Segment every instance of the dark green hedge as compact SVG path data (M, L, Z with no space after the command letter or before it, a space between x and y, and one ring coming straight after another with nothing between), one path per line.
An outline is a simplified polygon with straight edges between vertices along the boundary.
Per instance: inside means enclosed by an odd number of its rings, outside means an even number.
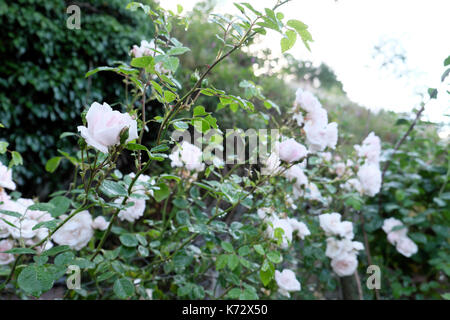
M25 165L16 169L16 180L26 194L43 188L51 178L45 175L44 168L46 161L57 153L57 148L67 148L75 142L59 141L58 136L65 131L76 131L76 125L80 123L80 114L84 106L89 105L95 100L113 102L117 101L123 92L121 81L112 74L105 73L86 80L83 75L92 67L111 64L117 60L126 59L131 46L145 38L151 38L153 31L152 23L142 15L130 12L125 9L128 0L96 0L73 2L53 0L28 0L10 1L0 0L0 23L2 27L0 34L0 120L8 129L0 131L0 140L7 139L11 144L11 148L22 153ZM70 14L66 13L67 7L73 3L79 5L81 12L81 30L71 30L66 27L66 21ZM69 173L63 170L57 172L69 178ZM56 180L62 180L60 175Z

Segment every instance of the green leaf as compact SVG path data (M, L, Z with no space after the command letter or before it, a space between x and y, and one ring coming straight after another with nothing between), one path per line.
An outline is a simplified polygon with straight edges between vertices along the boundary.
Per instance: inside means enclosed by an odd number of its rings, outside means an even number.
M208 115L208 113L206 112L204 107L202 106L197 106L194 108L193 115L194 117Z
M228 256L227 263L228 267L233 271L239 264L239 257L237 255L233 254L229 254Z
M139 68L144 68L153 67L154 65L154 58L151 56L142 56L144 57L133 58L131 61L131 66Z
M263 247L261 246L263 245L257 244L253 246L253 247L257 253L261 255L265 255L265 252Z
M133 234L124 234L119 237L119 238L122 244L127 247L135 247L138 245L138 241L136 238Z
M101 184L100 189L103 193L109 197L123 196L127 196L127 191L125 187L119 183L114 181L108 180L106 180Z
M428 93L430 97L430 99L436 99L437 97L438 92L437 89L433 88L429 88L428 91Z
M232 244L229 242L222 241L221 244L222 247L226 252L233 253L234 251Z
M282 262L282 255L277 251L271 251L267 253L267 258L274 263L277 264Z
M175 72L177 69L179 65L179 59L175 57L168 57L165 61L164 59L163 65L164 67L173 72Z
M30 265L24 268L20 273L18 277L18 283L19 287L27 293L32 295L36 297L40 296L43 292L47 291L52 288L54 280L53 274L50 272L43 266Z
M57 196L48 202L54 206L54 208L50 210L51 215L56 218L67 212L70 207L71 202L69 198L62 196Z
M176 121L173 123L173 127L174 126L176 130L185 130L189 128L189 125L186 123L182 121Z
M134 294L135 290L133 283L128 279L126 278L120 278L122 279L117 279L114 283L113 289L115 294L120 298L122 299L126 299L130 297Z
M60 246L52 247L51 249L47 250L42 253L43 256L54 256L63 252L65 252L72 249L68 246L66 245L62 245Z
M281 43L282 53L283 53L292 48L294 45L296 41L297 35L293 30L287 30L285 35L287 36L281 39Z
M132 151L137 151L139 150L144 151L148 151L148 149L144 146L140 144L133 143L129 143L126 145L126 149Z
M22 165L23 164L23 160L21 155L17 151L13 151L12 154L12 158L11 162L12 166Z
M4 252L4 253L17 254L34 254L38 253L34 250L29 248L15 248L5 251Z
M450 65L450 56L448 56L444 61L444 66L446 66Z
M267 286L273 278L274 276L274 272L272 268L268 268L267 270L260 270L260 278L264 286Z
M168 90L167 90L165 91L164 92L164 97L166 101L167 102L169 103L175 100L177 95L172 92Z
M239 299L242 300L258 300L259 298L257 294L254 290L251 290L247 288L243 292L240 296Z
M228 255L224 254L220 255L216 258L216 270L218 270L218 271L222 269L227 265L228 259Z
M302 22L298 20L290 20L287 22L287 26L288 26L296 30L296 31L302 39L303 42L309 51L310 50L309 43L307 42L312 42L313 40L311 35L308 30L308 26Z
M8 142L4 141L0 141L0 154L4 154L7 150L7 148L9 144Z
M161 189L157 190L154 190L154 198L155 198L157 202L159 202L167 198L170 194L170 190L168 186L164 183L159 183L158 186Z
M167 55L180 55L185 53L189 51L190 51L190 49L186 47L172 47L167 53Z
M245 256L249 254L250 254L251 250L250 252L250 247L246 245L241 247L238 250L238 254L241 256Z

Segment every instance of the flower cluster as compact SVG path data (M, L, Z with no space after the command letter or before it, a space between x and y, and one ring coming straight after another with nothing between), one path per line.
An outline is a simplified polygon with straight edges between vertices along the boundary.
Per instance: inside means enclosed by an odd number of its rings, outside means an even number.
M372 131L364 140L361 146L357 145L354 146L360 159L363 163L359 168L357 175L357 179L353 178L347 181L347 185L352 187L362 194L364 194L372 197L380 191L382 179L379 163L381 150L381 143L379 138Z
M319 216L320 227L324 230L326 235L328 236L327 240L326 256L331 259L331 265L336 274L341 277L350 275L354 273L358 265L357 256L358 251L364 248L362 243L357 241L352 241L354 235L352 222L348 221L341 221L341 215L338 213L327 213ZM338 235L340 239L336 238Z
M413 254L417 253L418 249L417 245L407 236L408 229L400 220L393 218L389 218L384 221L382 228L387 234L387 238L390 243L395 246L398 252L407 257L411 257Z
M134 58L138 58L146 56L151 56L155 57L157 56L164 55L165 54L163 50L156 45L154 39L149 42L146 40L142 40L140 44L140 46L134 45L133 46L130 52L130 53ZM159 62L155 64L155 71L156 71L160 73L169 73L169 71L163 67L162 62Z
M311 92L298 89L296 93L296 99L294 105L294 118L297 122L298 125L304 125L304 129L307 143L311 152L323 151L327 147L334 149L337 143L338 137L338 132L337 123L334 122L328 123L328 115L326 110L324 109L319 101ZM306 114L303 118L303 113L298 109L301 108Z
M125 220L131 222L133 222L140 218L145 212L147 195L146 197L147 190L146 185L149 184L154 184L154 180L152 180L148 175L141 174L138 178L135 184L132 189L132 194L129 199L128 203L131 204L124 209L119 212L118 216L121 221ZM123 197L118 197L114 202L118 204L122 203L124 199ZM132 173L128 176L134 180L136 174ZM149 190L147 194L153 195L153 190Z
M307 226L303 223L294 218L281 218L276 214L269 208L259 208L257 211L259 218L267 222L268 226L266 231L269 237L276 240L276 230L280 228L283 232L281 239L281 247L284 249L288 248L291 243L293 239L293 235L296 233L298 237L303 240L305 237L311 234Z

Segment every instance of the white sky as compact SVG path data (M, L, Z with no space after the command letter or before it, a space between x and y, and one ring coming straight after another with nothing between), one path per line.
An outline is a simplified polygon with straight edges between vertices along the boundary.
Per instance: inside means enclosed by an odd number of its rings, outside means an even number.
M444 71L443 60L450 55L450 0L293 0L283 6L280 11L284 13L286 19L298 19L307 24L314 40L309 53L300 41L288 52L298 59L310 60L317 64L324 62L335 71L350 99L373 110L383 108L400 112L410 111L422 101L419 93L425 93L428 87L445 88L439 80ZM380 43L380 39L395 40L406 54L406 64L402 66L411 72L407 77L397 78L393 72L378 68L373 57L373 47ZM425 117L432 121L449 123L449 117L443 116L450 113L450 97L443 89L438 98L426 108ZM279 42L281 35L274 33L267 34L261 46L270 47L275 54L281 54ZM175 9L178 3L189 11L198 0L161 0L161 5L167 9ZM240 13L230 0L217 0L216 12ZM258 9L274 6L275 0L245 0ZM446 82L446 89L449 90L450 75Z

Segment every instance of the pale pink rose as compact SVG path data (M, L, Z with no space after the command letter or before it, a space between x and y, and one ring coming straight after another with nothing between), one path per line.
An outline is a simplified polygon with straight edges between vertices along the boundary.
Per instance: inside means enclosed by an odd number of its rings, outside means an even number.
M258 208L257 210L257 214L260 219L264 220L273 216L273 210L270 208L264 207L262 208Z
M300 188L301 186L309 184L308 183L308 179L299 165L294 165L288 169L284 172L284 176L290 181L294 181L295 179L295 185Z
M7 251L13 249L14 245L14 242L11 240L3 240L1 241L0 242L0 265L5 265L10 263L14 261L14 255L12 254L4 253L2 252Z
M342 162L338 163L334 166L335 171L337 176L339 177L343 176L346 170L346 165Z
M289 139L284 141L279 144L278 153L280 159L289 163L297 161L305 157L307 157L306 156L308 152L306 148L301 144L297 142L293 139Z
M339 234L341 231L341 215L338 213L334 212L332 213L328 213L319 215L319 221L320 227L324 230L327 235Z
M54 233L52 237L53 241L60 245L67 245L73 249L80 250L88 244L94 233L92 227L92 217L88 211L81 211L74 216L68 221L59 229ZM59 217L64 220L67 216L63 215Z
M322 152L320 155L324 160L329 162L329 160L330 162L332 158L332 154L329 152Z
M367 195L372 197L376 195L380 191L382 179L380 170L378 165L366 163L360 167L357 174L362 188L362 192Z
M296 279L295 273L291 270L289 269L285 269L281 272L275 269L275 280L279 288L279 292L283 295L289 297L290 297L290 292L299 291L301 290L301 286L300 282Z
M345 238L341 240L337 240L335 237L330 237L326 239L327 243L326 252L325 251L326 256L333 259L342 255L349 254L357 254L359 251L364 249L362 243L357 241L352 241L349 239Z
M417 253L418 249L417 245L408 237L406 236L397 241L396 248L398 252L399 252L406 257L410 257L416 253Z
M309 130L308 128L326 129L326 127L328 123L328 116L327 111L323 108L318 108L312 110L308 112L304 118L305 126L305 131Z
M93 229L97 229L103 231L107 229L109 224L103 216L98 216L93 220L92 227Z
M358 153L359 158L360 157L365 157L367 161L367 163L374 164L378 164L381 151L381 142L379 137L374 134L374 132L371 132L364 140L361 146L357 145L355 145L355 149Z
M320 201L322 198L322 196L316 184L312 182L309 182L306 188L307 194L307 198L314 200Z
M5 202L10 200L10 196L8 195L4 189L0 188L0 205Z
M180 145L175 148L169 157L171 161L171 167L185 167L187 170L199 172L205 170L205 165L202 160L203 160L203 155L202 150L198 147L184 140Z
M278 152L272 152L267 158L264 162L264 166L261 171L261 174L266 175L275 175L279 173L282 170L281 163L280 159L277 153Z
M307 122L304 127L304 128L306 135L306 141L308 145L311 152L315 152L322 151L326 148L327 144L327 127L322 125L315 125L311 122Z
M310 92L299 88L296 92L296 98L295 103L299 105L302 109L308 112L310 112L316 109L322 108L322 107L318 99Z
M290 223L292 228L294 232L297 231L297 236L301 239L303 240L306 236L310 235L311 233L309 229L306 225L306 224L297 220L293 218L288 218L289 223Z
M120 211L118 215L119 219L123 221L124 220L131 222L133 222L138 219L144 214L146 205L146 200L144 199L139 199L133 198L131 197L128 201L128 203L134 203L131 206L124 209ZM118 204L120 204L123 202L123 198L117 198L114 202Z
M292 241L293 228L292 227L288 219L282 219L275 217L273 217L269 219L269 224L267 230L269 237L275 239L275 229L281 228L284 232L282 239L281 247L284 249L288 248L288 247Z
M330 122L326 127L326 142L328 147L332 149L335 149L338 139L338 127L337 123L333 122Z
M338 235L344 238L351 239L353 239L354 235L353 230L353 226L352 222L348 221L343 221L340 223Z
M355 271L357 267L358 263L357 259L356 254L350 253L345 253L343 254L338 256L332 259L331 264L332 267L334 271L337 275L341 277L348 276L352 275Z
M385 219L382 228L387 234L387 238L390 243L394 245L396 245L399 240L405 237L406 237L408 229L403 224L400 220L393 218L388 218L390 219ZM396 230L392 230L396 227L403 227Z
M119 144L120 142L120 132L125 128L129 128L127 142L134 140L138 138L137 129L137 122L127 113L121 113L118 111L114 110L106 103L101 104L94 102L89 109L86 115L87 127L82 126L78 126L78 130L86 141L87 144L104 153L108 153L108 147Z
M304 118L302 114L303 113L295 113L295 115L294 113L292 117L296 122L299 127L300 126L304 123Z
M16 184L13 182L12 177L12 170L6 166L1 163L0 164L0 188L2 187L7 189L14 190L16 189Z

